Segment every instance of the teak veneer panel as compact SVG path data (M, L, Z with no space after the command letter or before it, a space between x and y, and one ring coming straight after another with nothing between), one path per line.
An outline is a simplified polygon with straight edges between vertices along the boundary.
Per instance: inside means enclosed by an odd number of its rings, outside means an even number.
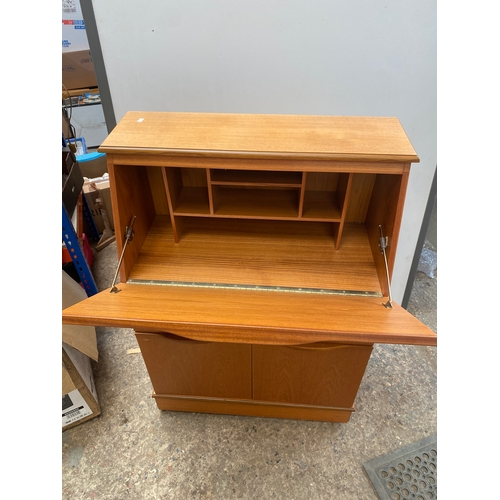
M214 186L214 215L220 217L248 218L271 219L297 219L299 212L299 193L298 189L286 190L280 190L276 189L270 190L251 188L240 188L221 186Z
M386 161L419 162L418 157L397 118L288 115L201 113L170 113L129 111L102 144L99 150L106 153L129 153L150 152L156 154L180 154L188 152L193 155L247 158L285 158Z
M71 324L132 328L138 331L164 331L195 340L215 342L287 345L326 341L356 344L376 343L436 345L438 336L396 303L389 310L382 305L384 299L379 297L357 297L285 292L216 289L170 286L130 284L119 284L120 293L111 293L106 290L64 310L62 323Z
M280 346L258 345L253 346L253 369L254 379L253 396L255 400L336 407L352 407L372 350L373 345L342 345L325 343L300 346Z
M348 422L355 407L347 408L341 408L268 402L255 400L240 400L213 398L175 396L152 393L160 410L217 414L230 415L240 415L256 417L293 419L342 423Z
M146 364L155 392L173 395L196 396L228 398L251 399L252 395L252 385L251 346L247 344L235 344L200 342L165 334L141 333L137 332L136 337Z
M172 153L152 150L138 153L132 150L124 153L107 151L109 157L111 154L116 165L133 165L140 168L145 167L172 167L235 170L245 169L267 171L302 172L337 172L341 173L350 171L358 173L402 174L405 170L408 162L396 161L371 162L368 158L364 161L356 160L348 160L338 161L334 159L310 160L305 160L299 157L288 159L236 158L230 155L210 157L201 156L187 152L181 155ZM106 152L100 148L99 152Z
M127 246L127 250L124 256L120 273L121 280L125 281L133 266L156 214L155 205L151 191L149 169L138 169L131 166L121 166L116 170L112 158L108 157L107 162L110 181L110 188L113 210L113 217L115 228L116 243L118 252L122 251L125 241L126 228L130 226L134 217L136 217L133 227L134 237ZM114 174L118 169L118 175Z
M268 171L250 170L219 170L213 169L210 173L211 184L221 185L273 187L293 187L300 188L302 184L302 174L298 172Z
M273 286L357 291L381 293L380 285L364 226L358 224L348 225L344 231L342 247L336 251L331 224L324 223L268 221L196 219L185 218L182 237L176 245L167 216L157 216L128 279L133 280L149 280Z
M391 279L395 261L403 210L409 175L409 170L402 175L385 175L376 177L370 204L367 213L366 220L367 232L382 288L384 295L388 294L385 264L383 257L378 245L378 239L380 236L380 225L384 236L388 236L387 255L387 261L389 272Z

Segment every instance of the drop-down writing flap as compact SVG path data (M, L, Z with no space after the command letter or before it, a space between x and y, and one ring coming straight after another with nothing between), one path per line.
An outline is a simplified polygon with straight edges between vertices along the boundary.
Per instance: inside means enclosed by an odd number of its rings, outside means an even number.
M387 298L348 296L308 293L155 285L131 284L119 284L120 292L115 294L105 290L63 311L63 324L72 324L132 328L138 331L163 331L200 341L282 345L295 345L325 341L358 344L382 343L393 344L437 345L437 335L395 302L391 310L383 306Z

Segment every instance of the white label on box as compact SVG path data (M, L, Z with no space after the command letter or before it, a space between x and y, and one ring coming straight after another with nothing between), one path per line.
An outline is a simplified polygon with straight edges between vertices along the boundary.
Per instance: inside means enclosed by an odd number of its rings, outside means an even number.
M77 7L75 1L76 0L62 0L62 12L65 13L76 13L77 11Z
M62 397L62 427L70 424L86 417L92 415L92 411L78 390L76 389Z

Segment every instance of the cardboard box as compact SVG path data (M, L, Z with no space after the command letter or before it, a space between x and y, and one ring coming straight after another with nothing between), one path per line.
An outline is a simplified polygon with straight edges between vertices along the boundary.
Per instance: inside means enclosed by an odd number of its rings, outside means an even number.
M109 224L110 229L114 232L114 226L111 201L111 197L109 181L106 173L105 176L100 178L90 179L85 178L83 186L83 192L86 198L87 203L99 233L102 234L105 228L105 224L103 216L103 211L105 211Z
M71 325L63 325L62 332L62 432L82 423L100 414L100 408L92 370L91 359L98 361L98 353L95 327ZM81 286L76 283L66 272L62 271L62 310L88 297Z
M90 50L86 50L67 52L62 52L62 83L68 90L75 89L80 89L93 87L97 87L97 80Z
M62 52L71 52L89 49L88 39L84 20L79 0L62 0Z

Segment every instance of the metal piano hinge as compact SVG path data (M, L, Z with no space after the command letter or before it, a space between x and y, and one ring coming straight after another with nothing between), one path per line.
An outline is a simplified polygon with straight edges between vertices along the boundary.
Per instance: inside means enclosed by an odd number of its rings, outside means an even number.
M382 254L383 254L386 273L388 289L389 298L387 302L383 303L384 307L388 308L392 308L392 298L390 278L386 253L386 249L388 245L388 236L383 237L382 227L383 226L379 225L380 234L379 243L379 247Z
M126 227L125 234L125 240L122 252L117 267L110 292L111 293L118 293L120 290L116 286L116 282L121 265L125 252L126 248L128 244L133 238L134 235L133 228L134 223L136 218L135 214L132 218L130 225Z

